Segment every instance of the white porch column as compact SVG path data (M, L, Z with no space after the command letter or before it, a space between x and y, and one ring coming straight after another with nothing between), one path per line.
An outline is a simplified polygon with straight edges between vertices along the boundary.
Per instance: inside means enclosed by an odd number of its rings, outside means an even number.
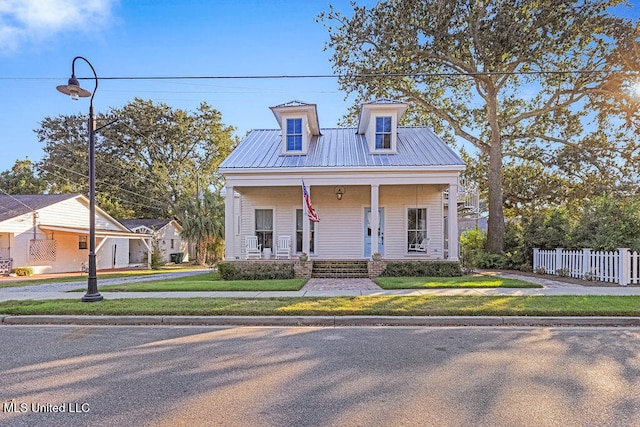
M371 253L372 255L379 251L378 243L379 225L380 220L379 215L379 185L377 184L375 185L371 185L371 221L370 225L371 231Z
M303 252L309 255L310 253L310 238L309 240L310 232L310 221L307 215L307 212L305 204L304 196L301 192L302 214L302 252ZM306 184L306 188L311 200L311 186ZM295 239L293 239L294 251L295 253Z
M147 242L145 245L147 249L147 269L151 269L152 249L152 238L149 238ZM146 240L142 239L143 242L146 242L144 241Z
M233 185L227 185L226 188L225 211L225 257L227 260L231 260L235 259L235 249L234 245L235 241L235 237L234 232L235 228L234 224L235 218L234 206L235 204L234 189Z
M448 259L451 261L459 261L459 249L457 204L458 196L458 188L457 184L449 185L448 202Z

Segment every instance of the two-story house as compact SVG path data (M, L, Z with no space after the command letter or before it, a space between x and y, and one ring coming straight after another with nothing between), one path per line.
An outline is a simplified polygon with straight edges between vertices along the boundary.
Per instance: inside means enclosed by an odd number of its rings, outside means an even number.
M385 259L414 260L458 259L458 226L456 213L447 217L448 200L458 200L459 173L465 169L465 164L459 156L428 127L400 127L399 123L409 104L386 99L381 99L361 105L358 128L319 128L316 105L295 101L271 107L280 128L265 130L253 130L221 164L220 169L226 180L226 260L246 259L245 236L257 236L265 257L269 257L280 235L291 236L291 255L304 252L314 259L366 259L379 252ZM303 197L303 181L320 222L310 221L305 213Z

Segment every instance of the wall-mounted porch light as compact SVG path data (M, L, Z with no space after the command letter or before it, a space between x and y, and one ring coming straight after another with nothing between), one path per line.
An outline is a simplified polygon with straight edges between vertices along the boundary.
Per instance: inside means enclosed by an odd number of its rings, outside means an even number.
M345 189L343 186L339 186L334 189L335 195L336 193L337 200L342 200L342 198L345 193Z

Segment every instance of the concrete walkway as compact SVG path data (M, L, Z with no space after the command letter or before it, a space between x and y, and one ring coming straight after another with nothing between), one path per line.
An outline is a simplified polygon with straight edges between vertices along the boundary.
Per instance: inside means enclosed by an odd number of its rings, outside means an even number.
M368 279L310 279L300 291L262 291L240 292L222 292L218 291L198 292L100 292L105 299L144 298L192 298L196 297L209 298L235 297L248 298L293 297L373 296L423 296L427 295L444 296L466 295L471 296L532 296L555 295L606 295L621 296L640 295L640 286L587 286L532 276L522 276L510 273L492 273L497 276L513 278L541 284L543 288L488 288L442 289L384 290ZM0 289L0 301L17 300L80 299L83 294L79 292L67 292L74 289L81 289L87 285L83 282L68 282ZM194 271L117 279L99 280L99 286L128 282L149 281L200 273L204 270L192 270Z

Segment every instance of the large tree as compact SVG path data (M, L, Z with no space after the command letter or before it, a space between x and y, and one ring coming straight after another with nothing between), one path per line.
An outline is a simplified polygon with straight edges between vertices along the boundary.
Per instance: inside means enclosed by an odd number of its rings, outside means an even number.
M0 193L9 194L43 194L47 188L47 183L41 178L37 174L34 163L28 159L16 161L11 169L0 173Z
M217 166L230 152L237 142L232 127L222 124L221 113L203 102L194 113L172 108L165 104L135 99L121 108L117 108L97 117L97 126L102 127L96 135L96 189L99 205L112 215L123 218L139 217L144 218L169 217L184 221L186 213L182 207L186 202L197 198L198 188L221 188ZM40 141L44 143L45 156L39 167L54 191L87 192L87 141L86 116L59 116L45 118L37 132Z
M416 107L408 113L409 120L430 125L450 141L462 140L473 145L485 161L489 215L488 252L502 252L504 240L504 213L503 170L506 164L524 163L561 179L592 182L605 175L609 183L618 184L635 172L625 161L638 156L637 148L632 147L635 135L621 131L611 114L622 116L633 109L601 109L625 88L627 69L638 70L637 35L633 21L610 14L609 8L624 3L619 0L382 0L372 7L361 7L352 1L353 11L346 15L332 8L318 18L327 26L330 37L327 47L333 51L332 62L342 88L350 93L357 93L359 102L382 96L408 100ZM625 97L625 102L634 103L633 98Z

